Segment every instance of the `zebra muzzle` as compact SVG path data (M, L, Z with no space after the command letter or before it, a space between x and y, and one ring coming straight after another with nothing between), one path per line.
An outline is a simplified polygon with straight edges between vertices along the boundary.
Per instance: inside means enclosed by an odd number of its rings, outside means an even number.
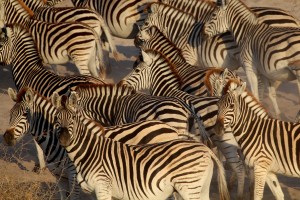
M60 130L59 136L58 138L61 145L62 146L64 147L69 146L70 142L70 135L67 128L62 127Z
M224 119L223 117L219 117L217 120L215 125L214 128L216 135L220 136L224 134L225 129L224 124Z
M10 129L6 130L6 131L3 136L4 138L5 143L10 146L14 146L16 144L16 140L14 136L14 129Z

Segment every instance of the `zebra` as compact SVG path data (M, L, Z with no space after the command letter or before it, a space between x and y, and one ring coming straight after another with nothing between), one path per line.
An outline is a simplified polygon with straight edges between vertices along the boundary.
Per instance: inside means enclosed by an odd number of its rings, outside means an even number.
M33 14L27 11L28 7L26 7L24 3L19 0L8 0L6 1L1 1L1 12L4 12L5 23L10 24L16 23L20 24L31 33L35 41L36 45L43 60L43 62L51 64L62 64L67 62L71 59L78 69L80 73L89 75L91 74L96 77L100 77L97 68L100 67L100 75L105 77L105 69L103 63L103 56L98 35L93 29L81 23L69 22L49 23L32 19Z
M110 31L101 15L95 11L87 8L77 7L51 7L45 6L44 2L40 0L23 0L26 5L34 12L33 18L37 20L44 21L49 23L64 22L73 22L82 23L94 29L98 36L102 38L102 48L108 53L110 49L114 58L117 60L119 59L119 53L117 50ZM108 61L105 61L105 66L109 66ZM108 55L103 58L105 59L108 58Z
M192 114L192 110L184 106L187 106L175 98L159 96L155 96L135 91L131 87L106 84L81 84L72 89L78 96L78 105L84 109L81 109L83 115L87 118L94 119L104 126L120 125L123 124L146 120L159 120L175 128L183 135L188 135L193 137L195 130L191 128L199 124Z
M137 36L137 37L141 37L141 32L153 25L156 25L176 46L182 50L182 53L187 62L198 67L225 67L234 70L238 69L241 65L238 59L240 50L229 32L209 38L204 38L202 33L203 25L216 8L215 3L208 1L173 1L163 0L162 3L155 3L151 5L151 11ZM283 10L264 7L259 9L255 7L250 9L257 12L259 23L266 23L271 26L299 27L299 21L287 12Z
M261 105L258 101L246 88L246 83L238 84L234 81L228 83L227 90L224 95L220 98L218 118L216 128L220 134L225 133L229 130L233 133L235 138L239 144L242 152L245 158L245 163L254 170L254 176L250 177L254 180L254 199L262 199L265 183L267 183L276 199L285 199L277 178L275 174L282 174L287 176L300 177L299 139L300 135L300 123L288 122L275 119L269 116L267 111Z
M61 95L66 93L78 84L87 83L104 84L105 82L99 79L89 76L82 75L64 76L59 76L47 70L43 64L36 49L35 44L30 34L24 29L19 25L7 26L3 31L8 34L4 35L4 38L0 38L0 63L7 65L11 65L12 74L13 80L17 89L20 90L25 87L30 87L39 92L43 95L49 97L56 91ZM41 169L45 168L44 159L41 150L36 143L37 151L38 151L39 164L40 166L35 169Z
M150 3L159 1L157 0L130 0L132 1L124 0L87 0L83 1L79 0L71 0L71 1L75 7L87 7L98 12L103 18L110 29L111 33L115 36L120 38L129 39L133 39L138 32L138 25L142 24L147 16L147 12L144 12ZM52 6L62 1L63 0L47 0L46 5Z
M76 178L76 171L73 164L67 157L65 150L60 146L55 133L53 123L57 114L57 109L54 107L49 98L43 96L30 88L25 87L17 93L11 88L9 88L8 93L10 97L15 103L10 112L10 124L4 135L4 140L8 145L13 145L26 134L30 133L35 137L34 141L36 141L42 149L45 156L46 156L47 166L52 173L59 177L58 181L61 194L61 199L65 199L67 195L61 183L61 176L69 179L69 187L65 190L72 191L73 184L75 188L71 194L71 199L76 199L79 194L79 187L74 178ZM128 124L106 127L98 127L99 129L104 130L105 137L111 138L129 144L135 144L156 143L173 139L177 139L181 138L180 133L174 128L160 121L154 120L147 120ZM61 95L55 92L51 97L52 101ZM84 183L82 181L78 183L89 192L88 188L85 188Z
M70 98L67 100L53 102L58 110L55 126L57 130L60 144L65 148L71 161L72 160L80 177L84 180L90 189L95 192L97 199L109 199L113 198L122 199L165 199L173 193L177 198L188 199L209 199L209 186L211 181L213 169L213 161L216 162L219 173L219 187L220 199L229 199L229 194L227 189L224 170L222 164L210 149L202 143L191 140L174 140L160 143L136 146L126 144L103 137L101 129L91 120L77 113L76 104L76 94L71 94Z
M230 30L241 51L239 55L242 65L250 85L251 90L255 96L260 100L263 99L263 93L265 88L267 88L269 97L275 109L275 115L277 118L281 114L276 99L276 89L282 81L288 81L297 80L298 90L300 94L300 76L299 63L300 57L297 50L299 48L300 34L300 28L276 27L271 27L263 23L259 23L256 16L245 4L238 0L231 0L225 6L221 3L216 12L212 15L210 20L206 23L203 31L208 37L216 35ZM236 21L237 18L244 20ZM238 10L242 12L235 12Z
M152 49L158 51L166 56L172 65L169 65L172 69L181 79L181 90L193 95L202 96L219 96L221 92L216 89L222 89L221 85L224 86L227 80L232 79L236 79L241 80L239 76L234 72L225 68L198 68L187 63L182 55L181 50L177 48L175 44L173 43L167 38L164 35L156 26L151 26L146 31L141 32L143 40L139 41L136 41L136 45L140 46L141 49ZM219 84L221 86L216 87L215 84ZM143 59L140 56L139 60ZM139 61L135 63L136 66Z
M151 95L162 96L176 97L186 102L187 106L190 106L203 122L203 126L204 126L209 135L205 135L205 131L202 135L204 141L211 139L213 142L223 154L227 161L238 175L238 195L241 199L243 195L244 180L245 174L244 164L239 153L238 146L235 141L233 136L228 133L224 136L220 137L215 134L214 127L216 122L218 110L217 104L219 100L219 97L204 97L192 95L185 92L180 89L182 82L180 78L170 67L170 62L164 55L157 51L153 50L142 50L143 61L129 74L118 83L128 85L137 90L148 89Z

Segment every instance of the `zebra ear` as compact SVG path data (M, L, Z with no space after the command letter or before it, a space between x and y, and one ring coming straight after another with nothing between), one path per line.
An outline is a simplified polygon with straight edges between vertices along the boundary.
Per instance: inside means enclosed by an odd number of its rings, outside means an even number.
M236 89L238 94L239 95L243 93L246 89L246 82L242 82L242 84Z
M154 13L158 11L158 8L159 4L157 3L152 3L150 7L150 9L149 13Z
M34 95L34 91L33 93L32 89L28 88L25 94L25 101L29 104L31 104L33 101Z
M78 94L74 91L72 91L69 97L68 102L68 106L72 108L76 108L78 99L79 99Z
M216 4L218 4L216 5L222 7L227 5L228 4L230 0L217 0Z
M17 94L16 90L12 89L13 88L8 88L8 94L13 101L17 102Z
M148 65L150 65L152 63L152 59L150 57L145 51L141 50L141 53L143 58L143 62L147 64Z
M61 96L58 96L60 95L56 92L54 92L51 96L51 101L53 105L57 108L61 107Z

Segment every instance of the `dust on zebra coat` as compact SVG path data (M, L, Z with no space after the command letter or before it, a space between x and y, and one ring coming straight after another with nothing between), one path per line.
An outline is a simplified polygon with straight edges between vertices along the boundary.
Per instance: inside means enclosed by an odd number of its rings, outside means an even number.
M192 114L190 109L185 106L182 102L175 98L160 96L154 96L135 91L133 88L125 86L96 84L82 84L72 89L78 96L78 105L82 107L81 112L85 117L99 121L104 126L108 126L124 124L144 120L159 120L177 129L182 135L188 135L194 131L194 126L198 124L193 121L197 121Z
M58 131L60 144L66 149L69 157L73 162L76 167L78 173L85 181L89 188L93 190L96 194L97 199L110 199L113 197L119 199L165 199L174 192L176 196L186 199L209 199L209 187L212 176L213 168L213 161L216 162L219 173L219 191L221 199L229 199L225 178L224 170L221 163L210 149L202 143L190 140L174 140L167 142L145 145L128 145L103 137L96 124L77 113L76 104L77 103L76 94L71 94L69 100L65 102L56 101L54 103L58 109L56 124Z
M60 185L61 199L65 199L67 196L65 192L67 191L71 192L71 199L74 199L78 198L79 188L75 179L76 177L76 171L71 161L67 158L65 150L60 146L56 136L53 124L57 114L57 110L46 97L42 96L38 93L28 88L24 88L17 93L11 89L8 91L11 98L15 103L10 112L10 121L9 126L4 135L4 139L7 144L12 145L26 134L31 134L35 139L33 140L38 143L42 150L47 162L47 166L51 172L57 175L59 181L61 181L62 176L69 179L69 184L66 190ZM180 133L175 129L162 122L154 120L149 120L116 126L104 127L100 127L100 129L105 131L105 137L121 141L125 143L134 144L156 143L173 139L179 139ZM52 98L57 98L58 94L55 92ZM84 186L84 182L79 182L83 188ZM73 184L75 187L73 190Z
M300 28L284 27L272 27L263 23L259 23L257 16L242 2L238 0L231 0L228 4L224 5L221 4L204 27L204 32L209 36L214 36L223 32L230 31L234 39L239 46L241 51L239 57L253 93L259 100L263 99L264 90L266 88L270 99L273 104L277 118L281 114L276 99L276 90L279 84L283 81L288 81L297 80L298 90L300 95L300 56L299 52L300 46Z
M246 84L238 84L234 81L230 81L226 87L227 89L219 102L219 111L217 124L216 128L220 134L228 131L233 132L235 138L239 144L245 159L245 163L254 170L254 194L254 199L262 199L265 184L266 182L277 199L285 199L277 178L275 174L279 174L296 177L300 177L300 155L299 153L300 123L288 122L275 119L270 117L268 113L257 100L246 88Z
M89 75L91 74L96 77L105 76L105 67L103 63L103 53L97 33L91 28L81 23L70 22L50 23L36 20L31 18L33 15L24 4L20 4L19 0L8 0L6 1L1 1L1 12L4 12L4 22L7 24L12 24L16 23L20 24L31 33L41 57L45 63L54 64L62 64L72 60L81 74L85 74Z

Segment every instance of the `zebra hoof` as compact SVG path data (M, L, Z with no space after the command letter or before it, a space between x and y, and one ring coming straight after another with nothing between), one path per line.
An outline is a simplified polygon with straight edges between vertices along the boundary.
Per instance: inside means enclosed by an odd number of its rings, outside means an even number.
M40 165L39 164L35 164L35 165L32 171L33 172L38 173L36 174L40 174L45 170L45 166L44 168L40 168Z

